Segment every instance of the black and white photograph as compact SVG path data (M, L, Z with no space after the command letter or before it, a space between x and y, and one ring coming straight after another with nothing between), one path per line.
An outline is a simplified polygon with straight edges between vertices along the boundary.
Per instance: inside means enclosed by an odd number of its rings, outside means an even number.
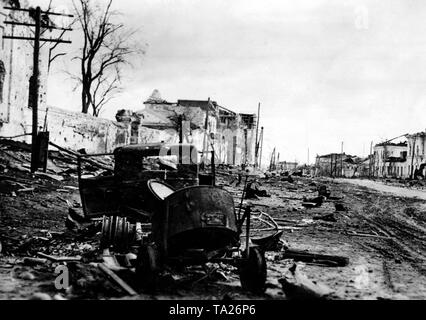
M260 314L261 302L282 307L290 301L426 300L426 1L415 0L0 0L0 300L168 301L159 310L172 318L199 318L219 316L250 318Z

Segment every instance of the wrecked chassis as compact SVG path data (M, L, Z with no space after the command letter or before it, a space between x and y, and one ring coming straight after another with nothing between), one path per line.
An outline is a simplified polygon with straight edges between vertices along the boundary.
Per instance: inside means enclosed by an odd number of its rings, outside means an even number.
M126 175L120 162L119 152L114 151L115 160L114 175L91 178L84 178L81 174L82 161L89 156L83 156L78 159L79 180L80 192L85 215L97 219L102 219L102 227L101 248L124 254L131 252L137 253L137 258L130 263L135 268L137 279L145 290L153 290L158 287L162 272L170 268L181 269L188 266L203 265L207 263L225 263L237 267L243 289L256 293L263 293L266 288L266 262L263 250L250 241L250 229L251 211L248 206L242 215L235 209L234 200L231 194L221 188L210 185L198 185L198 164L192 163L185 168L186 179L192 182L182 187L182 183L171 185L165 177L173 177L177 182L181 177L177 171L158 172L157 177L152 170L136 172L138 163L126 161L127 165L134 164L132 175L134 181L124 181L120 178ZM125 185L127 199L123 199L123 185ZM132 151L140 153L141 149L133 147ZM129 194L138 195L129 200ZM176 169L182 169L179 161ZM102 201L96 205L96 198ZM245 226L245 236L241 239ZM138 203L142 196L145 200ZM131 206L125 205L131 202Z

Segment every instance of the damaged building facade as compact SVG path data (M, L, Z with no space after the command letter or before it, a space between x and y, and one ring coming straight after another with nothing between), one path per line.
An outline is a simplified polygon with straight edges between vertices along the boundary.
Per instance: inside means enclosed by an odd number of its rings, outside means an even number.
M35 23L27 13L3 9L3 7L28 7L27 1L7 0L0 0L0 6L2 9L0 12L0 136L13 136L31 133L31 120L32 114L31 110L28 106L29 92L29 81L32 74L33 58L33 47L31 41L4 39L3 36L8 35L19 37L33 37L31 29L25 26L18 26L6 24L5 21L19 21L29 23ZM45 46L40 49L40 79L39 100L40 110L44 109L46 105L47 73L48 48Z
M409 168L407 168L407 143L403 142L397 143L386 142L384 143L376 144L374 147L374 164L373 175L376 177L388 177L401 178L409 176Z
M180 141L195 145L199 151L209 152L215 150L215 163L232 165L249 164L254 164L254 152L256 128L256 115L237 113L219 105L216 101L206 100L180 100L172 102L162 99L158 90L154 90L152 94L144 103L144 109L135 112L124 110L118 112L116 118L121 123L127 121L131 127L131 143L140 143L157 142L176 143ZM150 130L149 135L146 130Z
M316 176L321 176L342 177L351 178L355 176L359 176L358 164L363 161L361 159L355 156L348 155L344 153L332 153L324 155L318 155L316 158L314 174Z
M406 177L413 177L417 174L417 175L425 177L426 171L425 173L426 161L426 131L424 132L420 132L412 134L406 136L408 145L406 167Z
M277 169L280 171L289 172L293 172L297 169L298 165L298 163L296 162L280 161L277 165Z

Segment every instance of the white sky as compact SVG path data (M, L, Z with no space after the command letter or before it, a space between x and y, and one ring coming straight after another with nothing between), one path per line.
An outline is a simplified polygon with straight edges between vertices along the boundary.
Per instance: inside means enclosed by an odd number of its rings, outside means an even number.
M157 88L168 101L180 99L205 99L209 97L225 107L241 112L257 113L257 103L261 101L261 125L265 127L264 163L275 145L282 160L306 162L308 146L310 150L310 162L314 161L315 155L340 151L341 141L344 141L344 152L361 156L368 154L371 140L375 143L406 133L425 130L426 125L424 108L426 101L426 2L422 0L276 0L115 0L115 7L121 11L128 27L140 29L138 41L149 45L145 56L138 58L133 69L128 70L124 85L126 90L110 104L102 115L113 119L117 109L141 109L143 101ZM54 63L49 82L48 102L52 105L75 111L80 109L79 91L72 92L73 84L62 71L76 69L76 64L70 62L71 54ZM70 6L71 0L53 0L54 6L60 8ZM75 32L71 49L78 49L80 36ZM49 0L31 0L43 7Z

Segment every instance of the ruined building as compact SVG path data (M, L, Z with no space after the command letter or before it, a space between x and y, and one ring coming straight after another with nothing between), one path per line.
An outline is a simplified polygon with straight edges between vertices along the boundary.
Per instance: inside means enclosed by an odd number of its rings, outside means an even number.
M155 89L153 93L144 103L145 109L135 112L135 118L139 119L142 128L149 128L157 131L157 141L178 142L181 122L186 122L186 128L182 128L182 142L194 144L200 151L215 151L217 163L236 165L245 163L250 164L254 163L254 152L256 125L256 115L237 113L219 105L216 101L206 100L179 100L175 102L169 102L161 98L159 91ZM140 142L144 140L144 134L134 132Z
M407 172L406 176L415 178L416 172L421 176L425 177L426 171L425 173L426 161L426 132L420 132L405 136L407 137L408 151L406 165L406 172Z
M377 144L374 147L374 152L373 175L376 177L393 177L398 178L405 177L409 174L409 170L407 167L407 142L394 143L388 142Z
M296 162L280 161L277 165L277 169L281 171L293 172L297 169L298 165L298 163Z
M34 22L27 12L10 11L2 8L5 7L27 7L27 1L7 0L0 0L0 35L0 136L11 136L25 134L31 132L31 110L28 106L29 90L29 79L32 74L33 56L33 49L31 41L19 40L3 39L3 35L7 35L29 37L33 36L31 29L25 26L16 26L5 24L5 21L17 21L30 23ZM46 103L47 63L47 47L42 47L40 53L40 93L39 100L40 108L44 108Z
M358 175L358 165L361 161L361 159L355 156L348 155L344 153L330 153L332 154L321 155L317 155L315 165L315 176L347 177L350 178Z

